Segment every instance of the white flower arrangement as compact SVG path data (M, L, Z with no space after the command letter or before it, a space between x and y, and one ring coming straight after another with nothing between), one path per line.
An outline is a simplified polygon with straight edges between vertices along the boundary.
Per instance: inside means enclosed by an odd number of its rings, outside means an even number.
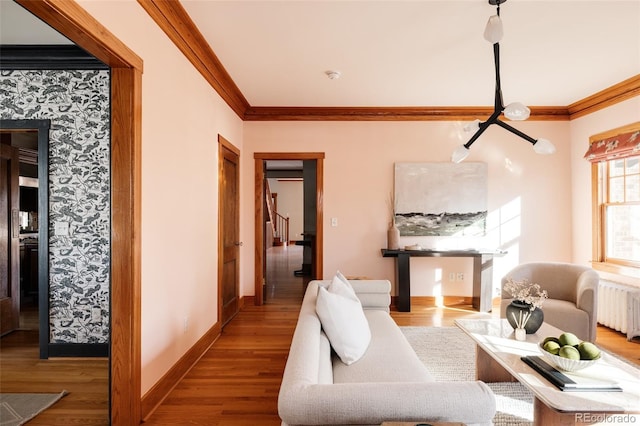
M531 311L542 306L544 300L548 298L548 294L546 290L542 290L539 284L531 283L526 279L518 281L512 278L508 278L502 289L510 294L515 300L522 302L530 306Z

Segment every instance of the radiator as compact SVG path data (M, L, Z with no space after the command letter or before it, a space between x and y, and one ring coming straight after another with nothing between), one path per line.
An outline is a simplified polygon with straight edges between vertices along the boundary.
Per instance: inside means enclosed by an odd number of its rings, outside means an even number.
M600 280L598 290L597 321L603 325L626 334L627 340L631 340L634 336L640 336L640 288L620 283L604 280Z

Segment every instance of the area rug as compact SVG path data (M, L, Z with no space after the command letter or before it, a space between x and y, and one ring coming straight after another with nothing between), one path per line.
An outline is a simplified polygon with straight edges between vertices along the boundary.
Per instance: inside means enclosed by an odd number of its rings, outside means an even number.
M14 426L23 425L54 404L69 392L63 391L57 394L47 393L4 393L0 394L0 426Z
M475 380L475 342L456 327L400 327L409 342L416 352L418 356L436 379L444 381L451 380L456 381ZM533 424L533 394L521 384L516 382L487 383L495 394L497 411L493 421L495 426L528 426Z

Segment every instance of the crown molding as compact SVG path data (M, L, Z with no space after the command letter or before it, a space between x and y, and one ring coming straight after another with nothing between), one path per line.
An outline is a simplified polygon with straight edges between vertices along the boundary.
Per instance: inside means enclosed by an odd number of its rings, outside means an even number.
M159 0L137 0L138 2L223 99L243 121L458 121L471 120L491 115L493 107L434 107L430 106L418 107L341 107L251 106L215 54L204 37L179 1ZM535 121L568 121L594 112L630 98L640 95L640 74L567 106L532 106L530 120Z
M250 106L248 102L211 48L206 40L179 1L155 0L137 0L143 8L215 90L240 118L244 120L244 113Z
M570 114L570 119L575 119L602 109L631 98L640 95L640 74L639 74L588 97L578 101L572 104L567 107Z
M249 121L459 121L465 121L488 117L493 113L493 107L249 107L245 113L244 120ZM530 120L547 121L564 121L569 120L569 114L566 107L531 107L531 115Z

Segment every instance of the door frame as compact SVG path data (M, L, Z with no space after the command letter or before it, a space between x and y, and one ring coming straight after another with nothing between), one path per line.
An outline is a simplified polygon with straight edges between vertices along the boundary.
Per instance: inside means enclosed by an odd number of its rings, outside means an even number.
M240 201L239 197L240 181L240 150L222 136L218 134L218 322L223 328L226 324L222 322L223 320L223 313L224 305L223 294L224 290L222 276L223 278L224 260L224 240L223 235L225 231L222 218L223 214L222 210L224 209L221 196L223 192L222 188L224 184L224 157L223 150L226 149L230 151L238 157L237 172L237 193L235 202L237 203L236 232L239 239ZM240 257L238 252L236 264L236 288L237 304L238 310L240 305L240 290L239 285Z
M316 179L316 249L313 254L317 275L314 279L322 279L323 275L323 190L324 162L325 154L321 152L295 152L291 153L260 152L254 153L255 169L255 197L255 214L254 218L255 228L254 253L254 277L255 305L260 306L265 302L263 293L265 257L264 242L264 219L265 185L264 160L317 160Z
M137 424L141 421L141 247L140 241L141 219L141 170L142 84L143 61L105 27L74 1L44 0L14 0L34 15L111 68L111 249L110 388L110 423L115 426Z
M39 331L39 359L47 359L49 355L49 332L50 328L49 313L49 231L49 195L48 191L49 163L48 159L49 133L51 119L1 119L0 124L0 129L11 131L37 130L38 146L38 220L39 224L38 233L38 309Z

